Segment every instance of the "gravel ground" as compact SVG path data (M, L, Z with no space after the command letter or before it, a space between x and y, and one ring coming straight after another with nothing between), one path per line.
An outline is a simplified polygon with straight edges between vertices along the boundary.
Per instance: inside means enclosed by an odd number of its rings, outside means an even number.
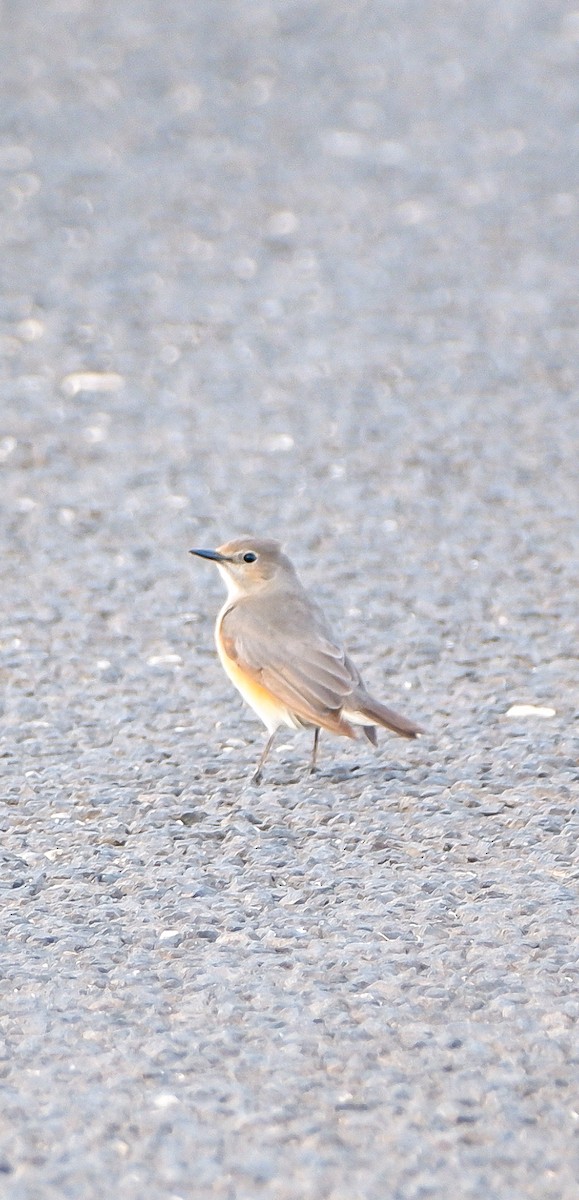
M579 1185L577 622L578 491L576 103L579 14L552 0L450 2L354 0L104 0L5 0L0 155L2 256L0 453L2 476L2 947L0 979L0 1194L14 1200L189 1200L577 1200ZM265 734L219 670L211 633L222 590L216 574L186 552L246 532L279 537L345 637L374 693L428 727L417 744L382 735L380 749L322 736L320 776L304 778L310 736L281 735L261 789L247 783Z

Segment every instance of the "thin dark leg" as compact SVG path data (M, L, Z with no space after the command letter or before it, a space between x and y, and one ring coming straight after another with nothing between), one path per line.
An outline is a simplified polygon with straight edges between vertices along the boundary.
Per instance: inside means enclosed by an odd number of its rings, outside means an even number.
M272 746L276 731L275 731L270 735L260 758L256 769L252 777L251 782L257 784L261 781L262 775L262 769L266 759Z
M318 744L320 731L320 727L315 727L314 738L311 762L310 765L309 774L314 774L316 770Z

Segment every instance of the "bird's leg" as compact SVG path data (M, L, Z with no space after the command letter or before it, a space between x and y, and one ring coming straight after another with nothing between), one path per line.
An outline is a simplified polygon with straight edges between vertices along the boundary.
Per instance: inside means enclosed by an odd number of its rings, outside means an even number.
M271 748L276 733L275 729L268 739L260 758L256 769L251 779L251 782L257 784L261 781L262 775L262 768Z
M315 774L316 770L318 744L320 731L320 727L315 727L311 762L309 770L309 775Z

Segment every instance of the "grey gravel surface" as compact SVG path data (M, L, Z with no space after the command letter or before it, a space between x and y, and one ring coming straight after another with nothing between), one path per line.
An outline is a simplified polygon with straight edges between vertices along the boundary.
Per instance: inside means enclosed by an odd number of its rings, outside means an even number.
M551 0L451 3L321 0L5 1L0 92L2 607L0 1074L0 1194L14 1200L69 1198L268 1200L575 1200L579 1192L577 617L578 487L576 102L579 13ZM246 532L279 537L347 640L373 692L428 727L415 745L384 735L379 749L322 736L320 776L304 779L309 736L282 735L260 790L246 782L265 735L219 671L211 629L222 596L218 579L186 552Z

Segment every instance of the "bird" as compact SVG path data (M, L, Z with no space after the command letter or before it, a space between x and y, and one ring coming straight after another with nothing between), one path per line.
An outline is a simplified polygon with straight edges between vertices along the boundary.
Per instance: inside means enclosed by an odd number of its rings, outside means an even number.
M357 668L334 633L319 604L309 596L278 540L242 535L214 549L191 549L190 554L215 563L227 587L227 597L215 623L215 640L220 661L228 677L267 728L268 738L251 779L257 785L262 779L263 768L280 725L294 729L313 728L314 736L310 772L315 773L320 729L355 739L358 729L376 747L376 727L381 726L405 738L414 739L425 731L422 727L384 705L369 694Z

